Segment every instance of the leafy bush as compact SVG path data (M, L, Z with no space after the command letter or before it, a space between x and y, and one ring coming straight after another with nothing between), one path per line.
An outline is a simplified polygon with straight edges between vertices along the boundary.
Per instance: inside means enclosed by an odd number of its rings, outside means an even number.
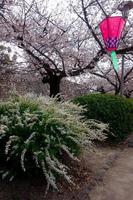
M74 102L84 106L87 110L87 113L85 110L84 114L88 119L92 118L100 121L105 123L109 123L110 127L110 132L109 137L114 140L119 141L123 139L129 134L133 131L133 105L130 101L123 97L111 95L97 94L90 94L92 95L87 95L75 98L74 101Z
M91 120L86 121L82 119L81 114L84 110L80 105L80 107L72 103L68 102L58 102L55 100L42 97L24 96L24 97L15 95L6 102L0 102L0 150L2 154L0 159L4 161L4 168L6 165L7 170L2 172L2 178L8 177L11 181L14 177L13 173L22 173L22 171L26 173L34 173L38 171L43 174L47 182L47 189L51 186L57 190L56 181L57 175L63 176L68 182L72 182L68 173L68 166L65 165L62 158L64 153L70 158L75 160L83 147L87 146L90 150L92 147L92 141L96 139L103 140L106 138L104 131L107 129L107 125Z

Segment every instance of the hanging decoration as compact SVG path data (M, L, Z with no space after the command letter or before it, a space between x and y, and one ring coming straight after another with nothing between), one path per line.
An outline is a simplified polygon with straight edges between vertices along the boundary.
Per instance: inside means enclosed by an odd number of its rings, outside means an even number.
M117 59L116 52L115 52L117 49L118 48L122 33L123 30L125 25L126 21L123 17L119 16L112 16L104 19L100 24L100 29L102 33L102 35L106 49L107 51L111 53L111 56L113 64L115 70L118 71L119 68Z

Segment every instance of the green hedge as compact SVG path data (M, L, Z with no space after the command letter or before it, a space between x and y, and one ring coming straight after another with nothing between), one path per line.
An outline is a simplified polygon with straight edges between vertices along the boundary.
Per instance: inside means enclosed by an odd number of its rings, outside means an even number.
M110 132L109 137L114 140L119 141L123 139L129 134L131 134L133 130L133 107L132 100L127 100L126 98L118 96L103 94L91 94L89 95L81 96L74 99L74 102L84 106L87 110L87 113L85 110L84 114L86 117L90 119L91 118L99 120L102 122L107 123L109 123L110 128ZM112 134L113 132L113 136Z
M52 186L53 188L57 189L56 183L56 179L57 175L64 177L67 181L72 182L68 173L69 169L63 162L64 154L71 159L75 160L77 156L85 145L90 149L92 148L92 141L96 139L102 140L105 139L104 131L107 127L106 125L90 120L84 121L81 117L81 113L83 112L83 108L69 102L58 102L54 99L46 98L42 97L38 98L33 96L24 96L24 97L15 95L6 102L0 102L0 161L4 166L4 170L1 171L2 175L2 178L8 178L12 180L16 174L21 174L21 173L36 175L34 174L39 174L45 178L47 182L48 186ZM68 165L70 164L66 162Z

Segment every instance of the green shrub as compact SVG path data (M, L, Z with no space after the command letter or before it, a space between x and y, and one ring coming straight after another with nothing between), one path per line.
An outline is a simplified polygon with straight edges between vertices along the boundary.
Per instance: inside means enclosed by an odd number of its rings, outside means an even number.
M43 174L46 180L48 185L47 189L51 186L57 190L56 181L57 175L63 176L68 182L72 182L68 173L68 166L65 165L62 158L64 153L68 155L72 159L76 159L82 148L86 146L90 149L92 148L92 141L96 139L103 140L106 138L104 131L107 129L107 125L91 120L86 121L82 119L81 114L84 110L80 105L80 107L72 103L68 102L58 102L54 99L47 98L41 97L37 98L32 96L17 96L10 98L6 103L0 102L0 141L1 161L3 158L4 166L6 166L6 171L2 171L2 178L9 177L10 181L14 177L13 172L22 174L22 170L25 173L33 173L33 174L38 172Z
M130 101L123 97L111 95L97 94L90 94L92 95L87 95L75 98L74 101L74 102L84 106L87 110L87 113L85 110L84 114L88 119L92 118L100 121L105 123L109 123L110 127L110 132L109 137L114 140L119 141L123 139L129 134L133 131L133 105Z
M133 98L128 98L127 100L131 103L133 104Z

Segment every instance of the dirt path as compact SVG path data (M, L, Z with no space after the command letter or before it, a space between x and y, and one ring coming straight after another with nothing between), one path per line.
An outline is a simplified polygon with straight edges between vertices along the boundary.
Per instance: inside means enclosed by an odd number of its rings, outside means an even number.
M103 179L102 183L100 182L90 193L90 199L93 200L133 200L133 148L128 148L123 151L122 151L120 156L116 162L115 161L114 166L107 171Z
M105 174L111 167L112 165L117 159L121 154L121 150L118 148L114 148L114 149L106 147L105 148L99 147L94 153L86 151L81 155L81 162L77 163L73 170L73 181L75 182L75 186L70 185L66 184L65 185L63 184L61 188L59 194L58 192L54 192L54 193L49 191L46 199L45 200L90 200L89 196L90 192L95 186L97 182L102 181ZM44 200L45 187L40 181L38 185L38 180L15 179L13 182L9 183L6 181L0 181L0 200Z
M76 175L77 179L75 179L76 183L76 189L71 187L67 188L62 188L60 192L49 192L45 200L133 200L133 192L132 194L133 186L133 148L126 148L123 150L120 148L113 148L103 147L105 148L99 147L96 153L91 153L85 152L82 156L81 163L75 169ZM45 187L41 184L39 185L31 181L25 180L16 180L16 182L9 183L5 182L0 182L0 200L44 200L44 195Z

